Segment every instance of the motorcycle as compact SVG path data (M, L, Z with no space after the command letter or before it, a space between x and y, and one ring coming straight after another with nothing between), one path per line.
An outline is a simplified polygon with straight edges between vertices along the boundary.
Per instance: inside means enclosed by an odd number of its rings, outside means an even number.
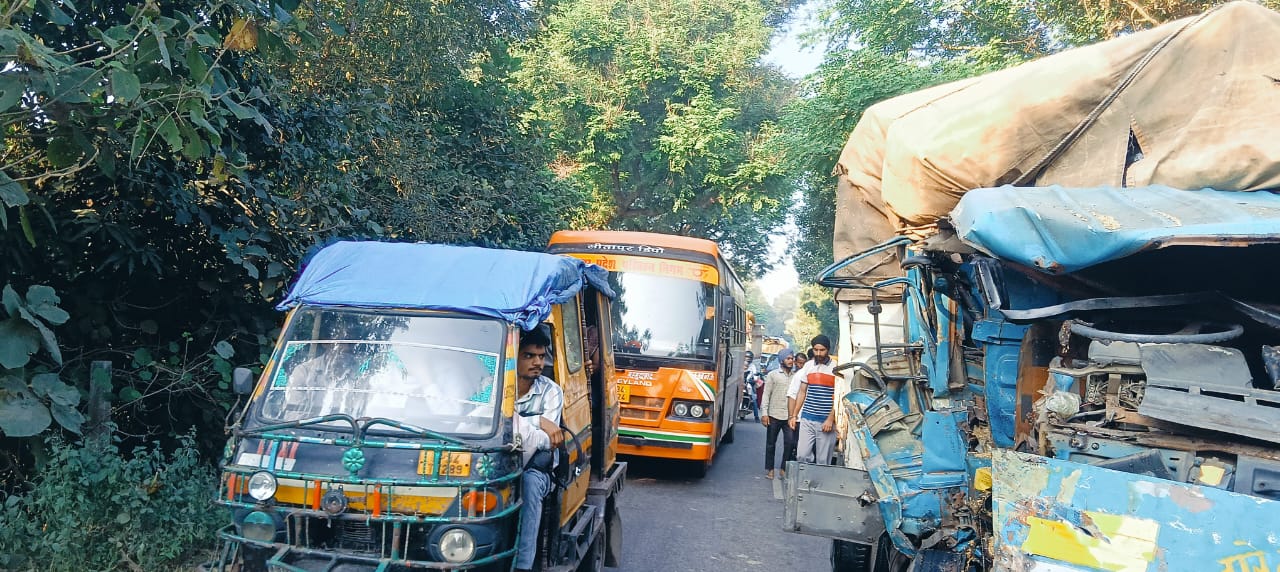
M743 420L749 415L758 415L756 412L756 386L758 382L758 376L747 375L744 381L740 398L740 405L738 411L738 420Z

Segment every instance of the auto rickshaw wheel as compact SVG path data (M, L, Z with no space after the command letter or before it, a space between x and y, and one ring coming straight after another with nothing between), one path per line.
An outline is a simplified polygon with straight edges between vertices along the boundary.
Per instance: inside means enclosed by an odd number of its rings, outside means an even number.
M602 572L604 567L603 530L592 542L586 554L577 568L577 572Z

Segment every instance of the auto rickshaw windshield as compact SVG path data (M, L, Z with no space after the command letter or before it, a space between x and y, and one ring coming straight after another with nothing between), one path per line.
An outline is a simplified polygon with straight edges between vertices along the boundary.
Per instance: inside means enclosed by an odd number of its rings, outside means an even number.
M506 325L496 320L444 315L416 315L306 307L298 309L282 343L282 349L262 396L258 416L264 424L287 422L334 414L385 418L451 435L478 436L491 434L497 421L501 352Z

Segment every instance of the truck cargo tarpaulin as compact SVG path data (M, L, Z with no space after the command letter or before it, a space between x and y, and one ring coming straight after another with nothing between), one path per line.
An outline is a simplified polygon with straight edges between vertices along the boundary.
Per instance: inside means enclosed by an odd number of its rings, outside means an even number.
M1257 190L1280 187L1280 141L1274 130L1280 119L1280 14L1249 2L1234 2L1197 16L1097 44L1067 51L1012 68L923 90L881 102L866 110L839 157L834 254L837 261L898 233L919 234L954 208L962 195L972 189L1013 184L1021 186L1116 187L1166 186L1181 189ZM898 274L897 263L872 260L845 270L878 279ZM845 290L842 300L858 295Z

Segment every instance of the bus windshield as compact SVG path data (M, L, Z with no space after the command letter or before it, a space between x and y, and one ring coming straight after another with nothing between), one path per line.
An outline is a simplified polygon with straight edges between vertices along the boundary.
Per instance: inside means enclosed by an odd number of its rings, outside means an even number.
M355 418L370 417L385 418L451 435L476 436L491 434L496 423L500 354L505 328L499 321L435 315L404 315L346 310L300 308L288 330L258 414L267 423L285 422L343 413Z
M612 307L614 327L613 342L616 353L658 357L712 359L715 328L715 285L689 279L633 272L611 272L609 276L610 285L618 295Z

